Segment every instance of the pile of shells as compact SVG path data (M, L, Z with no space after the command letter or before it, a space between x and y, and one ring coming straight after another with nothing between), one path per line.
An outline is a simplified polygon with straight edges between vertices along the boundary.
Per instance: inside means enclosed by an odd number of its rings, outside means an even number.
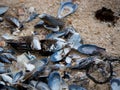
M38 14L33 7L29 8L30 16L25 20L21 22L18 18L11 15L5 15L5 13L9 10L9 6L0 6L0 22L6 22L10 23L11 33L10 35L6 34L5 34L1 36L0 46L0 90L87 90L87 83L88 85L90 80L98 84L110 83L112 90L120 90L120 85L119 87L120 79L118 78L114 78L115 74L113 70L113 65L119 62L120 58L115 58L117 57L112 58L108 56L105 48L96 45L88 44L84 44L84 43L80 35L75 29L73 26L66 26L65 23L64 18L71 14L72 14L77 10L78 6L78 5L73 2L71 1L73 0L67 0L69 1L65 1L61 2L58 12L58 13L57 17L52 16L45 13L41 14ZM41 39L39 34L37 32L33 32L32 35L28 36L24 36L18 37L17 36L20 32L24 30L25 24L25 23L29 23L35 19L38 18L41 20L34 26L35 29L39 28L43 28L49 31L47 32L50 32L46 34L44 40L43 38ZM95 12L95 17L100 20L103 21L112 22L116 23L114 22L119 18L116 16L114 16L114 12L109 9L103 8ZM38 59L37 55L38 56L42 56L42 58ZM81 54L85 56L85 58L81 57ZM19 51L20 55L17 54ZM110 16L110 21L109 19Z

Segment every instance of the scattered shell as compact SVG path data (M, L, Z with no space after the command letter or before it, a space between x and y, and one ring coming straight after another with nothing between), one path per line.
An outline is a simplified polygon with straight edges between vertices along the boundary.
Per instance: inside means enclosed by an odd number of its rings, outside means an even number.
M110 81L111 85L111 90L120 90L120 78L114 78Z
M79 52L83 54L90 55L103 54L104 53L106 49L104 48L99 47L95 45L86 44L82 44L84 45L81 45L78 49Z
M72 3L74 2L68 1L64 2L61 2L61 5L58 11L58 18L60 18L60 19L65 17L68 16L68 15L73 13L77 10L78 6L79 5Z
M48 79L48 86L49 86L51 90L61 90L62 86L61 85L61 79L62 81L60 74L58 72L54 71L55 72L51 72Z
M0 9L0 15L5 14L3 13L8 12L6 11L10 8L6 6L2 6L1 4Z

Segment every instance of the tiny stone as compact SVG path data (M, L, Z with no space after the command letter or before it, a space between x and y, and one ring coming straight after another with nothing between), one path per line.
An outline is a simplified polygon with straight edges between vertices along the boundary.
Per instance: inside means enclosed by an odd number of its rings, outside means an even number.
M0 22L3 22L4 20L1 16L0 18Z
M28 11L30 12L28 13L34 13L35 12L35 8L34 7L30 7Z

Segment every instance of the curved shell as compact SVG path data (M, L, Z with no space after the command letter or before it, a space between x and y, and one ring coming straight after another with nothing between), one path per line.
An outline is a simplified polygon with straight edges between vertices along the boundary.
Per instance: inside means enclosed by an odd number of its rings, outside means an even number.
M101 53L105 52L105 48L102 48L95 45L85 44L83 45L81 45L78 49L79 52L83 54L90 55L103 54Z
M61 49L60 51L58 51L51 55L50 60L53 62L58 62L62 60L62 59L66 57L66 55L70 52L71 48L65 48Z
M120 90L120 78L114 78L110 81L111 85L111 89L114 90Z
M4 14L9 8L10 7L4 6L0 6L0 15Z
M45 24L52 26L56 26L63 27L64 26L64 22L52 16L45 13L44 13L40 15L39 14L40 19L42 19L43 20Z
M13 77L13 81L11 82L15 83L20 80L23 75L23 71L19 71L21 72L17 72Z
M59 73L55 71L53 72L51 72L48 79L48 84L51 90L61 90L62 86L61 88L61 77Z
M18 28L23 28L23 24L18 20L18 18L12 16L8 16L7 15L6 20Z
M50 90L50 89L46 83L39 81L41 82L37 81L31 81L30 83L38 90Z
M58 11L58 18L60 18L60 19L65 17L68 16L68 15L73 13L77 10L78 6L78 5L73 3L69 1L65 2L62 2L60 7ZM64 14L65 9L69 10L67 12L67 13Z
M56 32L60 30L59 26L55 26L43 25L44 27L45 28L54 32Z

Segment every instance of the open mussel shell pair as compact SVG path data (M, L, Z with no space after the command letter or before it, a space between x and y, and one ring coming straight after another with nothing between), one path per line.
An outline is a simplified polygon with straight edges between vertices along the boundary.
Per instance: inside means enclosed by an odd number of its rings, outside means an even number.
M61 5L58 11L58 18L62 19L61 18L63 18L67 16L70 14L74 13L77 9L78 8L78 5L73 3L71 0L65 1L65 2L61 2ZM67 9L67 10L66 9ZM66 11L66 12L65 12Z

